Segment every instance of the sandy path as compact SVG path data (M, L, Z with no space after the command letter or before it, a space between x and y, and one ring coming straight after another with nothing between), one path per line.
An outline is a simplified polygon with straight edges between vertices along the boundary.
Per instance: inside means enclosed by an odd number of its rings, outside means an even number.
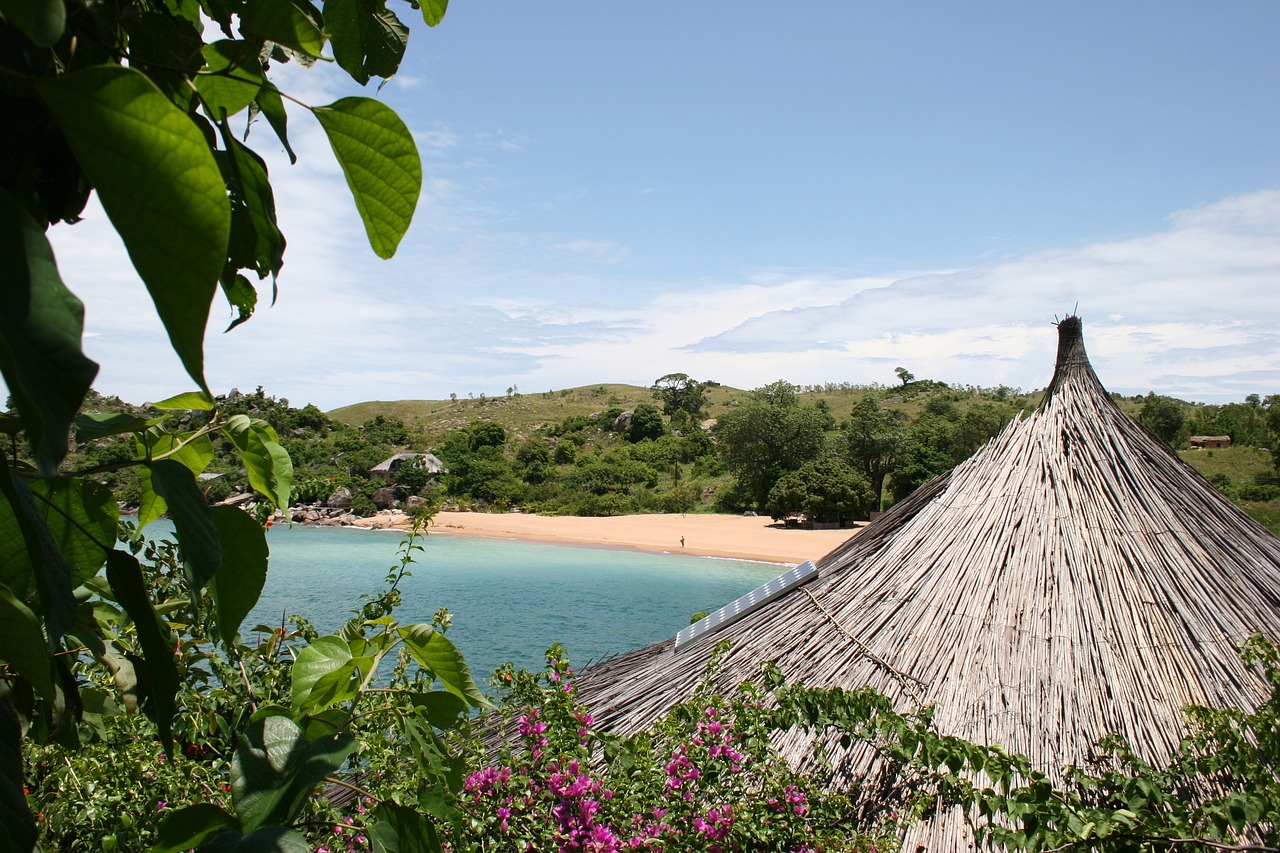
M440 512L429 527L431 534L487 536L597 547L618 547L653 551L739 558L791 564L821 557L848 539L857 531L786 529L766 517L696 514L653 514L600 518L559 516L551 517L513 513ZM376 516L361 522L380 522L379 526L387 526L388 516Z

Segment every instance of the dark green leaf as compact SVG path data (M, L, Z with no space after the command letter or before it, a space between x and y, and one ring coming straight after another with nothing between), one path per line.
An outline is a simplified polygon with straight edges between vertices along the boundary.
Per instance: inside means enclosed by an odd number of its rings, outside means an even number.
M297 163L297 158L289 143L287 136L287 116L282 99L277 89L268 82L259 93L255 103L257 108L267 120L286 150L291 164ZM251 107L251 117L254 111Z
M210 590L215 600L219 631L225 643L233 643L241 624L258 600L266 580L268 565L268 548L264 530L249 514L233 506L212 507L213 519L220 535L223 552L222 564L210 585Z
M234 830L224 830L201 848L199 853L311 853L312 849L303 836L289 827L272 826L259 829L246 835Z
M446 690L476 707L484 707L490 704L473 680L464 658L451 641L427 624L416 624L401 627L397 630L415 660L444 686Z
M5 559L0 562L0 571L4 572L4 583L20 593L27 591L33 582L41 600L48 636L56 641L74 624L77 604L72 591L70 568L56 546L28 485L5 465L0 463L0 491L6 499L0 503L0 547L4 548ZM25 555L25 563L16 562L22 558L14 555Z
M157 842L150 849L152 853L180 853L200 845L224 828L234 827L236 823L234 816L217 806L206 802L171 811L159 825Z
M230 228L230 210L226 190L206 139L197 126L139 71L115 65L96 66L57 77L36 79L32 83L54 116L80 164L98 192L104 208L121 237L154 302L172 344L189 375L202 390L208 390L203 374L203 338L211 303L224 263Z
M448 4L448 0L422 0L421 6L424 19L428 25L434 27L442 21L446 13Z
M325 5L325 26L330 33L335 61L352 77L363 85L373 76L388 78L395 74L403 58L409 34L408 28L384 5L374 0L328 0Z
M189 469L193 476L203 472L213 457L212 442L206 434L188 440L183 436L173 436L154 427L142 435L138 442L138 453L145 458L161 457L180 463ZM167 512L167 504L155 490L151 469L145 465L138 469L142 493L138 517L138 531Z
M119 510L110 489L88 480L40 480L26 486L32 496L34 510L43 523L48 543L61 558L66 566L68 588L75 588L100 570L107 550L114 545ZM21 597L32 589L32 553L20 530L18 518L0 509L0 580Z
M65 29L66 19L65 5L63 0L0 0L0 14L19 29L32 43L41 48L50 47L60 39Z
M356 746L354 738L346 734L308 741L295 721L283 716L272 716L252 722L239 742L232 759L231 774L232 792L236 812L244 829L252 829L271 823L290 821L317 784L340 767Z
M465 700L452 693L444 691L431 691L420 693L411 693L411 700L416 711L425 715L429 723L434 727L443 731L453 730L467 713L469 706Z
M374 853L438 853L442 849L433 825L424 816L405 806L386 800L378 804L373 813L376 821L369 834Z
M168 508L182 551L189 581L193 590L202 589L215 574L223 562L223 549L220 536L209 507L198 487L190 469L179 462L167 459L155 462L150 466L153 486Z
M265 80L256 45L248 41L220 40L204 46L202 50L205 66L196 78L196 86L211 118L215 121L221 121L241 111L255 100Z
M319 58L325 41L324 34L302 11L289 0L255 0L244 6L241 15L241 27L244 32L279 44L312 57Z
M225 164L228 188L231 194L233 215L228 272L222 277L225 290L230 271L249 268L256 271L259 278L278 275L283 263L285 240L277 225L275 203L265 164L255 153L236 140L222 124L225 152L221 152L221 162ZM228 299L242 309L241 315L252 314L253 302L248 303L246 313L244 301L234 299L229 291Z
M0 188L0 369L25 425L41 474L52 475L66 454L68 429L97 371L97 365L82 354L81 345L83 326L83 305L61 282L51 248L40 226L23 210L6 190Z
M229 281L225 278L221 282L224 294L230 306L235 309L235 316L223 332L229 332L249 319L253 315L257 301L257 294L256 290L245 276L236 273Z
M324 129L345 176L365 226L371 246L381 258L391 258L412 220L421 187L421 162L411 134L395 112L384 104L368 98L351 97L312 110Z
M0 828L6 829L11 849L24 852L36 849L37 837L37 826L24 794L24 776L22 764L23 748L23 735L21 723L7 702L0 702Z
M52 660L42 632L39 620L31 610L14 596L7 586L0 584L0 657L29 682L36 691L51 704L54 700L54 683L52 671Z
M161 740L169 754L173 755L172 721L176 708L175 698L179 684L173 651L166 632L162 631L147 594L140 565L133 556L118 550L111 550L107 557L107 579L117 600L134 621L143 655L142 659L151 689L150 694L154 703L155 717Z
M251 486L260 494L269 499L282 510L288 508L293 475L292 464L287 453L279 443L274 429L264 421L250 419L244 415L236 415L229 418L223 430L241 453Z
M75 439L78 444L109 436L142 431L158 423L161 419L147 419L124 413L85 413L75 419Z

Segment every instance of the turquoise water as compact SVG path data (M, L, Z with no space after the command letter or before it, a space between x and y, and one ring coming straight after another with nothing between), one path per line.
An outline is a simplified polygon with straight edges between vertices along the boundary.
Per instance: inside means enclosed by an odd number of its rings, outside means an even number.
M698 610L713 610L784 571L776 564L432 534L424 538L410 577L401 582L400 622L428 622L439 607L447 607L455 619L448 635L464 653L478 682L487 683L491 671L506 660L527 668L541 668L546 648L556 641L566 646L576 668L610 654L623 652L674 636ZM301 613L323 632L334 630L359 606L361 593L378 593L389 568L396 563L401 536L394 532L278 525L269 530L270 569L263 595L245 625L280 624L281 614ZM158 523L146 531L150 536L167 535Z

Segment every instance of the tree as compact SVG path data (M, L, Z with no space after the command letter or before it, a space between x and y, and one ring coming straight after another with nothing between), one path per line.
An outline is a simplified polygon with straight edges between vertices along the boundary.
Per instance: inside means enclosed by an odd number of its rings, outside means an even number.
M1166 445L1172 446L1177 442L1185 420L1183 406L1176 400L1149 392L1137 419L1139 423Z
M879 509L886 476L894 470L906 445L906 435L903 417L898 411L881 408L874 396L868 395L853 407L850 421L843 431L850 459L871 484L875 509Z
M780 519L795 513L803 513L811 522L843 522L848 519L865 518L873 499L872 487L865 477L835 455L827 454L782 476L770 491L767 502L767 509L773 519Z
M494 422L476 422L470 426L470 449L474 451L486 447L502 448L506 441L506 431L502 425Z
M655 399L662 400L664 414L683 425L700 417L706 404L706 388L715 383L697 381L682 373L671 373L658 378L651 387Z
M899 366L895 368L895 373L904 387L911 383L916 377L904 367Z
M76 743L80 702L74 667L91 648L115 677L122 705L143 706L153 718L164 751L175 758L173 724L181 684L198 694L209 670L176 668L173 642L202 596L217 642L233 671L241 653L235 634L266 578L267 550L261 520L289 503L293 467L271 422L220 408L205 379L204 337L214 296L220 290L236 313L231 329L251 318L258 298L254 282L278 275L286 252L266 165L232 121L261 116L293 160L282 93L267 72L292 58L310 66L330 43L335 63L360 85L397 72L409 33L383 0L326 4L329 16L307 0L215 0L211 2L103 3L32 0L0 3L0 111L6 131L0 137L0 367L18 412L2 419L7 432L24 436L31 459L0 458L0 525L8 532L0 610L12 629L4 635L0 739L8 759L0 769L0 797L6 804L5 845L30 850L37 836L15 772L20 730L14 711L32 723L25 736ZM252 776L237 776L231 812L211 803L173 811L166 823L171 850L214 843L224 848L297 849L307 844L291 825L319 780L340 768L357 745L348 715L331 716L328 730L306 728L325 703L345 702L348 683L359 672L371 673L390 648L390 630L370 641L361 625L299 652L296 673L329 674L324 698L296 681L291 703L238 731L234 768L258 754L305 755L300 761L256 765ZM76 418L99 367L82 353L83 306L61 279L45 231L51 225L78 220L91 193L97 193L157 311L177 358L197 389L155 404L164 412L202 412L171 433L159 422L124 413ZM421 186L421 164L412 135L392 109L369 97L347 97L309 110L330 140L376 255L390 258L410 224ZM114 498L93 480L100 470L62 471L73 421L79 442L130 435L137 449L132 458L107 464L137 468L141 484L140 526L168 511L183 555L170 587L156 587L134 554L117 546ZM194 479L212 460L214 436L233 444L262 505L258 519L232 507L207 507ZM456 670L462 658L432 626L403 626L399 635L430 677L443 675L430 658ZM393 804L378 813L384 829L423 838L429 830L420 814ZM412 3L432 26L442 19L447 0ZM427 719L413 710L401 719L421 744ZM485 701L471 684L455 694L471 707ZM76 591L105 567L105 578ZM226 37L205 42L217 27Z
M816 458L823 448L826 417L817 407L801 405L797 386L779 381L752 391L749 400L720 418L713 432L727 467L737 477L739 486L756 508L764 509L771 490L780 477Z
M656 439L661 437L666 430L662 415L656 407L651 405L642 403L636 406L632 414L627 433L627 440L634 443L647 439Z

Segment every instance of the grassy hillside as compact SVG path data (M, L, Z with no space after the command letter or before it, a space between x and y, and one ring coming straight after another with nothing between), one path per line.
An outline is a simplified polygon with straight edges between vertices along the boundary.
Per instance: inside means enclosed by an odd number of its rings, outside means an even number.
M1271 453L1263 448L1240 446L1210 450L1184 450L1179 453L1182 459L1190 464L1246 512L1273 532L1280 536L1280 487L1277 483L1276 470Z
M498 397L460 398L456 400L424 400L368 401L337 408L326 414L336 421L354 426L364 423L379 415L398 418L430 439L477 422L497 422L518 438L523 438L572 416L589 416L611 409L631 410L641 403L659 405L648 387L623 384L600 384L560 390ZM801 401L812 404L824 399L837 420L847 415L854 404L868 393L884 393L885 389L848 385L810 388L801 393ZM909 419L918 416L929 396L929 383L915 383L920 389L891 389L885 406L902 410ZM706 418L716 418L748 397L750 391L718 384L707 389ZM1040 391L1027 394L1009 394L1007 399L1026 408L1039 402ZM974 403L992 400L992 394L983 392L965 396L957 404L961 411Z

